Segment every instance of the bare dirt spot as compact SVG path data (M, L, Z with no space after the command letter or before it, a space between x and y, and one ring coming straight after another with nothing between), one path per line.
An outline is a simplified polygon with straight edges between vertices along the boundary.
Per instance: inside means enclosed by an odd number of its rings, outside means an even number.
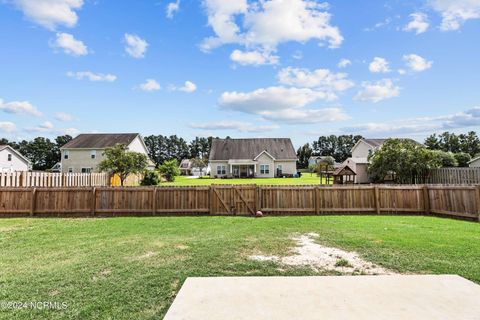
M187 245L185 245L179 244L174 247L180 250L185 250L189 248Z
M147 251L147 252L143 254L132 258L131 261L139 261L148 259L157 255L157 252L151 251Z
M375 265L370 262L364 260L355 252L350 252L335 248L323 246L318 244L313 240L319 236L315 233L308 234L291 237L298 245L292 249L293 254L285 257L256 255L250 256L250 259L258 261L270 261L289 266L309 266L316 271L325 270L339 272L343 274L360 274L377 275L394 274L394 272Z

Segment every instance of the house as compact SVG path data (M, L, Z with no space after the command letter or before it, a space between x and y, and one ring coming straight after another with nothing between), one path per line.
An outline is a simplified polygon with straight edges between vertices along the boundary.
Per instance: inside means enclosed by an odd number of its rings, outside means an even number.
M136 133L122 133L120 134L81 134L66 144L61 149L61 168L62 172L79 173L83 173L98 172L98 165L104 158L104 149L120 144L126 145L129 151L142 153L148 156L147 148L140 134ZM149 168L153 169L155 165L149 158Z
M267 138L235 139L228 138L224 139L213 139L209 159L210 177L233 177L237 178L258 177L263 177L268 178L275 177L292 176L297 173L296 163L297 159L296 153L290 138Z
M474 168L480 167L480 156L473 158L472 160L468 162L469 167L476 167Z
M0 145L0 172L10 172L23 171L27 171L31 170L31 165L30 161L19 152L10 146L8 145Z
M329 161L333 162L333 167L336 168L337 168L342 165L341 164L335 161L335 159L331 156L311 156L308 160L308 164L309 166L313 164L316 164L314 165L321 163L325 161Z
M182 159L180 163L179 168L181 175L187 175L187 176L191 175L192 169L193 164L191 159Z

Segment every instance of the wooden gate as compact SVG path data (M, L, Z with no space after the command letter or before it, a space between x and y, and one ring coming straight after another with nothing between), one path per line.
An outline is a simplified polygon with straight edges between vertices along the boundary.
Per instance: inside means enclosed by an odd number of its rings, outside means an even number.
M257 194L256 189L256 185L212 185L211 187L210 204L210 214L225 215L253 215L256 211L256 198Z

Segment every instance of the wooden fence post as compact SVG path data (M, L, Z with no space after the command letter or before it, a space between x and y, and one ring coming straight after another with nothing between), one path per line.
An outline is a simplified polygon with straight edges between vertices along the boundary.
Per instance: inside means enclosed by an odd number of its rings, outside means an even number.
M31 201L30 216L34 216L35 211L36 199L36 188L33 188L32 190Z
M96 202L96 189L94 186L92 189L92 193L91 197L92 195L91 204L91 212L92 216L95 216Z
M314 188L314 197L315 213L317 215L319 215L320 212L319 207L319 198L318 200L319 194L319 188L320 187L316 186Z
M380 187L376 186L374 188L375 209L375 213L377 214L380 214L380 203L379 188Z
M152 198L153 196L152 203L152 214L155 215L157 210L157 187L154 187L153 189L153 193Z
M424 213L426 214L430 214L430 201L428 185L424 185L423 190L424 208Z
M480 221L480 186L476 186L476 201L477 215L477 219L479 223Z
M213 215L214 213L214 186L212 185L210 185L209 196L209 205L210 215Z

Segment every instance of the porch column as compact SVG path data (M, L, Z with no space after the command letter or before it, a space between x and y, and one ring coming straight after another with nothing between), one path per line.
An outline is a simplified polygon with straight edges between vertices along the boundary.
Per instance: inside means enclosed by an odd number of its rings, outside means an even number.
M233 166L234 165L230 164L230 173L229 173L232 177L233 173Z

